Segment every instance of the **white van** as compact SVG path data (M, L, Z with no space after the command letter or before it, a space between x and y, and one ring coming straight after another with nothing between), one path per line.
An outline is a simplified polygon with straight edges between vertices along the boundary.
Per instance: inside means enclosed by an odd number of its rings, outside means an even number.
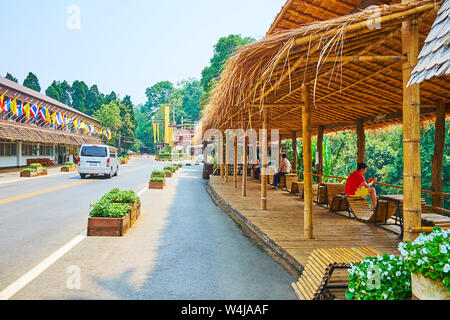
M82 145L80 149L78 161L78 171L80 175L81 179L85 179L87 175L103 175L110 179L113 176L117 176L119 169L119 162L118 158L117 149L113 147L105 145Z

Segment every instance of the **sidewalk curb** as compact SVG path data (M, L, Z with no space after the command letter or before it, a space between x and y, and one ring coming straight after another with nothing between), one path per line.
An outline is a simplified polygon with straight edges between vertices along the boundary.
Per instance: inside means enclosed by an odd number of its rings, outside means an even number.
M241 230L244 235L260 247L269 255L292 275L296 279L300 276L304 268L301 264L286 251L272 240L248 219L237 210L230 206L213 188L208 181L205 185L206 190L215 204L229 215Z

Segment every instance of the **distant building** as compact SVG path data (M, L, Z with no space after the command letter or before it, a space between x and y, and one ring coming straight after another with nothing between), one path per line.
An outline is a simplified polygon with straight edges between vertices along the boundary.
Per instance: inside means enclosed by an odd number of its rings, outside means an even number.
M45 120L45 114L35 117L31 114L28 119L23 109L29 102L29 106L39 105L43 109L58 113L67 119L78 121L99 129L99 121L64 104L35 91L4 78L0 76L0 96L3 96L4 107L0 107L0 168L27 166L29 159L51 159L56 165L69 161L73 161L78 152L79 147L83 144L103 144L102 140L99 136L87 134L85 129L77 129L77 125L70 121L63 126L52 123ZM15 114L9 108L14 99L21 110ZM8 100L10 104L6 108Z

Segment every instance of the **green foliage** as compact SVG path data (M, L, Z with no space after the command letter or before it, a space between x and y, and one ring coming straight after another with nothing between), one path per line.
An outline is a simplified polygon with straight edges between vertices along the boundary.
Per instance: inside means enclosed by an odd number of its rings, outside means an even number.
M205 93L210 92L217 82L223 67L228 58L241 47L247 44L251 43L255 41L255 39L248 37L243 38L241 35L229 35L229 36L220 38L214 47L214 52L213 56L210 61L210 65L203 69L202 74L201 84Z
M152 175L151 173L152 178L154 176L162 175L162 177L165 173L165 171L153 170Z
M444 231L440 228L434 228L434 231L428 235L424 233L422 234L412 242L407 241L399 244L399 250L406 265L410 272L416 274L421 274L426 278L442 281L446 287L447 291L450 292L450 246L449 231Z
M411 288L410 273L407 269L403 260L399 257L393 255L389 256L385 254L376 258L367 258L360 263L356 264L349 269L349 286L346 295L346 299L357 300L403 300L412 297Z
M23 172L36 172L37 170L33 168L26 168L21 171Z
M65 165L72 166L76 164L73 162L66 162Z
M29 167L34 168L42 167L42 164L38 163L31 163L29 166Z
M14 82L18 83L18 82L17 78L16 78L9 73L7 73L5 77L5 78Z
M134 191L130 190L126 191L122 191L121 192L119 188L114 188L109 192L102 197L103 200L106 200L113 203L129 203L140 202L140 198L138 197Z
M101 107L93 116L100 121L101 125L110 129L111 131L111 139L109 143L116 145L118 141L117 133L123 124L120 114L120 106L118 102L111 102L111 103L103 105Z
M102 199L97 202L90 205L91 209L90 214L91 217L95 217L118 218L122 218L130 212L132 211L132 206L128 204L124 203L112 203L106 199Z
M72 165L66 165L68 164L64 165L63 164L62 168L69 168L69 169L73 167Z
M26 78L23 83L23 86L27 87L38 92L42 91L40 86L39 81L36 75L31 72L29 72Z
M164 182L165 180L164 178L160 177L151 177L150 182Z

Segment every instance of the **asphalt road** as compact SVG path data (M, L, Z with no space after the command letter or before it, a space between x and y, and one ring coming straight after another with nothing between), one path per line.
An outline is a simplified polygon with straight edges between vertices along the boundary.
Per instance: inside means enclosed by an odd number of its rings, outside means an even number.
M200 166L182 168L170 181L165 190L148 190L141 196L142 202L141 217L124 238L87 237L12 298L16 299L239 299L296 299L289 283L295 280L278 264L245 237L234 223L220 208L216 207L205 190ZM62 189L0 205L0 291L77 235L85 231L89 204L114 187L139 191L146 187L148 177L152 169L161 169L164 164L144 159L134 161L123 167L118 177L111 180L95 179ZM0 185L0 200L32 192L39 188L44 189L81 182L75 173L61 176L9 185ZM81 287L75 290L67 287L68 271L73 265L81 270Z

